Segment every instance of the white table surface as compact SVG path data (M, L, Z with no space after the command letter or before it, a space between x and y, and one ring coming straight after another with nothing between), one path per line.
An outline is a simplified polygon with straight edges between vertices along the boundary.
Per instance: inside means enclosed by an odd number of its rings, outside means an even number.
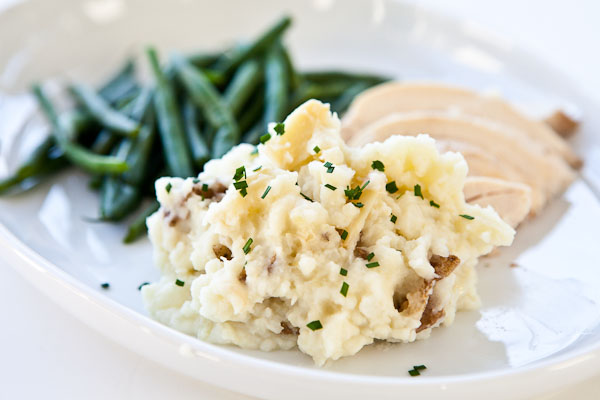
M38 292L6 264L0 267L0 399L162 399L166 398L243 400L251 398L230 392L181 376L147 360L110 341L81 323ZM600 2L593 0L552 1L548 0L409 0L448 15L471 21L502 37L519 42L524 47L569 73L588 95L600 103L600 58L598 46L600 42ZM576 386L540 397L534 400L583 399L596 399L600 397L600 379L592 379Z

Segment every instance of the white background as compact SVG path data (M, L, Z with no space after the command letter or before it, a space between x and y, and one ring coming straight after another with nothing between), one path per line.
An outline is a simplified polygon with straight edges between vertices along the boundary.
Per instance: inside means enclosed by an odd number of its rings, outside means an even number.
M111 342L76 320L39 293L8 266L0 266L0 399L108 399L211 399L238 400L250 398L197 382L169 371ZM498 35L513 41L567 72L589 96L600 102L600 2L593 0L552 1L548 0L409 0L450 16L468 20ZM600 379L594 379L577 386L565 388L558 393L552 393L534 400L583 399L596 399L600 390Z

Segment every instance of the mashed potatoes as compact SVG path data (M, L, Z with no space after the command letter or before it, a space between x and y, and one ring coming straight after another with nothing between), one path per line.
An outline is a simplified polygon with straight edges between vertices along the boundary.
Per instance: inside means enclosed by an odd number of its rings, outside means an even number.
M397 136L359 148L347 148L340 136L340 122L326 105L312 99L293 112L282 125L272 127L270 140L257 148L242 143L220 159L209 162L198 179L161 178L155 185L161 209L148 219L149 233L163 278L143 288L144 301L151 315L163 323L207 341L263 350L298 348L320 364L354 354L376 339L406 343L428 336L432 327L451 324L457 310L478 307L474 266L478 257L491 251L495 246L511 244L515 232L492 210L466 204L462 191L468 167L460 153L439 154L429 136L407 137Z

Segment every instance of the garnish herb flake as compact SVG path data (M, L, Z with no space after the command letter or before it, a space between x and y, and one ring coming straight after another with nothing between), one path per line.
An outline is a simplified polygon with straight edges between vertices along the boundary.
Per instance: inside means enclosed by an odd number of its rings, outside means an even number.
M375 255L372 251L369 255L368 253L367 260L367 261L371 261Z
M348 238L348 234L347 230L343 230L341 234L341 236L340 234L342 240L346 240L347 236Z
M392 223L396 223L397 219L397 218L398 217L393 214L391 214L391 216L390 220Z
M206 192L207 190L208 192L208 184L204 183L202 186L202 191Z
M428 368L424 365L416 365L418 366L413 366L413 370L414 369L418 371L424 370Z
M465 214L460 214L459 216L468 220L473 220L476 219L472 216Z
M102 289L108 289L110 288L110 284L107 282L103 282L105 283L101 283L101 285L100 285Z
M261 199L264 199L268 194L271 189L271 186L267 186L267 187L261 197Z
M178 279L176 279L175 284L176 285L180 287L183 287L185 284L185 282Z
M237 168L233 178L235 181L239 181L242 177L246 178L246 171L244 166L242 166Z
M397 192L398 190L398 188L395 182L396 181L392 181L386 184L386 190L390 193L392 194Z
M334 186L329 184L325 184L324 186L329 189L333 191L335 191L337 188Z
M315 146L313 149L316 154L318 154L321 150L319 146Z
M359 202L355 203L352 203L355 207L360 208L361 208L365 205L363 203Z
M244 189L248 187L247 181L243 180L245 181L234 182L234 184L233 184L236 190L239 190Z
M347 276L348 272L346 269L342 268L341 268L339 273L341 274L339 275L346 276Z
M373 262L366 264L366 267L369 268L374 268L380 266L379 262L375 261L376 262Z
M380 161L378 160L374 160L371 165L372 169L384 172L385 168L384 164Z
M259 171L262 167L262 165L261 165L257 167L252 171L254 172Z
M343 282L340 292L344 297L347 297L347 293L349 288L349 285L345 282Z
M421 373L417 370L413 369L408 371L409 375L413 377L421 375L419 374Z
M249 238L243 247L243 250L245 254L248 254L251 250L251 246L253 242L253 239L251 238Z
M165 187L166 192L169 193L170 193L170 192L172 188L172 184L169 182Z
M310 321L307 325L307 327L313 331L315 331L321 329L323 327L319 319L311 322Z
M194 183L192 184L197 184L201 181L197 178L194 178L192 182Z
M431 204L429 205L436 208L440 208L440 205L435 202L436 201L430 200L429 204Z
M269 133L267 133L261 136L260 136L259 140L261 144L264 144L271 139L271 134Z
M149 282L145 282L141 283L138 287L138 291L140 291L142 288L143 287L150 284Z
M301 192L300 191L300 195L305 199L311 202L313 202L313 200L312 199Z
M417 183L414 187L414 195L417 197L421 197L419 198L424 199L422 192L421 186L418 184Z
M285 127L284 123L277 123L274 127L274 131L275 131L277 135L283 135L285 132Z

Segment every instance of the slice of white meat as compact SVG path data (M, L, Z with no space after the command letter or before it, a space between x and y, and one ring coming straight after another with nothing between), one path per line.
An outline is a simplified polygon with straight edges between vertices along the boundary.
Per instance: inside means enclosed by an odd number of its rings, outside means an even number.
M485 96L469 90L437 84L428 84L389 82L374 87L363 92L355 98L343 120L342 134L345 139L349 139L362 130L368 125L392 113L422 111L450 111L489 120L495 123L504 125L515 131L520 135L529 137L540 144L547 154L556 154L564 158L571 166L576 168L581 166L581 160L561 137L544 123L527 117L500 98L495 96Z
M534 214L540 211L549 199L562 192L575 178L575 172L559 157L542 153L536 145L528 138L503 126L497 125L484 120L471 117L450 115L446 113L425 112L391 114L366 127L349 141L351 145L356 146L375 141L382 141L395 134L414 136L425 133L437 140L444 140L462 142L481 148L498 160L502 160L497 167L501 169L508 166L519 175L516 180L531 187L532 191L532 210Z
M519 181L521 174L510 165L503 162L479 146L469 143L454 140L436 139L436 146L440 152L444 153L449 151L461 153L467 162L469 170L468 173L469 176L483 176L502 179L510 181Z
M469 203L478 205L482 207L492 206L502 219L515 229L530 213L532 197L532 192L530 187L521 183L486 177L473 176L466 179L464 189L465 200Z

